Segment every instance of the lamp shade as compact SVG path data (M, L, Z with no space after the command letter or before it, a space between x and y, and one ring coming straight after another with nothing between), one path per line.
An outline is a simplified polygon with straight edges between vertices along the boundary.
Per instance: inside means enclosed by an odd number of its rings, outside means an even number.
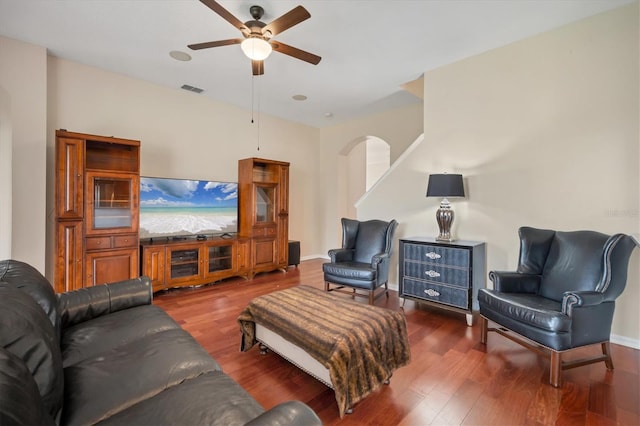
M250 37L241 42L241 48L246 56L253 60L263 60L267 58L272 51L272 46L266 41L260 38L254 37Z
M429 176L426 197L464 197L465 195L462 174L432 174Z

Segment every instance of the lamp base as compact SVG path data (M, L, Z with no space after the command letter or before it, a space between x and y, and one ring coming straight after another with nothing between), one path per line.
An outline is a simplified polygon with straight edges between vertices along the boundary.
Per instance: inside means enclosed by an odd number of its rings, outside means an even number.
M436 240L438 241L449 242L453 241L450 230L454 219L454 213L450 206L450 204L446 198L442 200L440 207L436 213L436 217L439 228L439 234Z

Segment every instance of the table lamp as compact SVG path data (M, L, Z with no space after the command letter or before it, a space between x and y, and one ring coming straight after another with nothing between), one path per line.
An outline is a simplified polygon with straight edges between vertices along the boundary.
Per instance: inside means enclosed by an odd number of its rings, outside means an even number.
M443 197L440 206L436 213L436 217L439 228L439 234L436 240L450 242L454 240L451 237L451 227L454 217L454 213L447 198L452 197L465 197L462 174L432 174L429 176L426 197Z

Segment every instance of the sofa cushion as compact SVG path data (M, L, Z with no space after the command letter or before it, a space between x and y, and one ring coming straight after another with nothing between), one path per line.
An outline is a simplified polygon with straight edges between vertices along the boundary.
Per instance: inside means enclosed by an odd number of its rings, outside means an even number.
M371 263L351 262L342 262L340 263L323 263L323 269L324 273L330 276L338 277L342 280L347 279L368 281L372 281L376 279L376 269L371 267Z
M207 373L195 378L187 380L177 386L170 387L156 395L124 410L100 423L102 425L132 425L147 424L159 425L163 424L204 425L242 425L261 414L264 410L249 394L228 376L219 371Z
M39 304L46 314L55 329L59 338L60 335L60 321L58 309L58 301L53 288L46 278L35 268L23 262L12 260L2 260L0 263L0 282L4 283L19 289L27 293Z
M55 423L44 407L38 388L28 368L20 358L3 348L0 348L0 401L0 425L54 425Z
M172 329L146 336L126 344L85 359L64 369L65 375L65 397L62 424L92 424L105 419L188 379L194 378L208 372L220 370L219 364L183 329Z
M478 293L478 298L481 309L481 313L484 314L488 311L494 312L505 316L512 319L517 322L523 323L541 329L554 332L570 332L572 320L569 316L562 313L562 308L560 303L534 294L510 293L503 293L488 289L480 289Z
M86 359L105 352L108 350L120 347L153 334L173 329L180 329L179 325L160 308L152 305L145 305L116 312L81 323L63 330L61 343L63 366L67 367Z
M387 242L386 237L389 227L389 223L379 220L371 220L360 222L355 246L354 262L370 263L373 256L377 254L385 252L386 244Z
M594 291L602 279L605 266L603 260L604 249L609 236L589 231L561 232L557 231L551 244L544 268L540 291L541 296L561 302L566 291Z
M63 373L61 355L56 331L41 307L30 295L12 286L0 283L0 346L22 359L32 375L38 387L43 403L48 414L55 419L61 410L63 398Z

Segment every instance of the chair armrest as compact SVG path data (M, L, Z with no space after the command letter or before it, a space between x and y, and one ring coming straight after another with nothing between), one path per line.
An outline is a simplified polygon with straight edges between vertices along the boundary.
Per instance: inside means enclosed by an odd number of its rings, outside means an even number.
M353 249L332 249L328 251L332 263L343 262L347 262L352 261L353 257L354 251Z
M386 253L382 252L384 253L379 253L374 255L372 258L371 266L376 269L377 265L378 265L384 261L389 261L390 257L389 253Z
M541 275L525 274L508 271L491 271L489 274L489 278L494 284L493 289L500 292L511 293L516 293L537 294L541 280Z
M58 307L63 328L104 315L137 306L151 304L153 296L151 283L148 277L139 277L139 278L75 290L58 295Z
M595 291L568 291L563 294L562 307L562 312L570 316L571 316L573 307L583 307L599 305L605 301L605 296L603 293Z
M288 401L278 405L263 413L259 416L248 422L246 426L281 425L298 425L321 426L322 422L311 408L299 401Z

